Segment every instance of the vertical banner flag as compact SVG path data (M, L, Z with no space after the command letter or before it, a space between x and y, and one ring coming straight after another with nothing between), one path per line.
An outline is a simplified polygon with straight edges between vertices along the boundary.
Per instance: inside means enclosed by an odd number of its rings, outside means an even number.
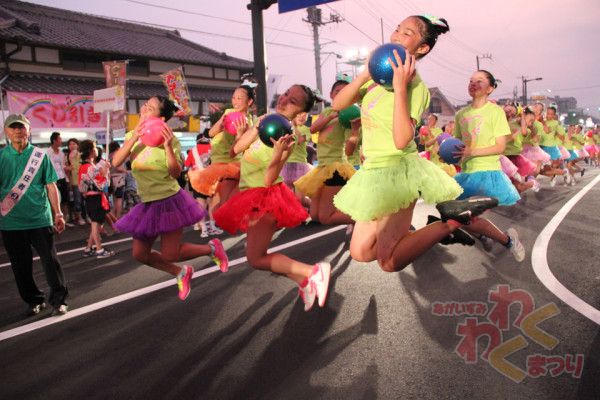
M126 93L127 67L128 61L107 61L103 63L103 67L107 89L116 86L121 86L123 91ZM125 109L117 111L110 112L110 124L111 132L114 134L124 135L126 131L126 117L127 113Z
M191 115L192 111L190 107L190 96L183 72L182 67L178 67L160 75L167 90L170 100L174 101L180 111L175 114L179 117L183 117Z

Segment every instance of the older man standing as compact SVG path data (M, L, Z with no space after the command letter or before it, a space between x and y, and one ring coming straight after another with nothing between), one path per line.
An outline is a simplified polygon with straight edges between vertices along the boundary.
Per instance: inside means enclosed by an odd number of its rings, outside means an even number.
M41 261L50 291L48 299L53 308L53 315L64 314L68 311L66 300L68 293L62 269L56 253L54 241L54 230L59 233L65 229L64 217L60 210L59 197L56 185L57 175L48 157L45 152L29 143L30 133L30 121L22 114L11 114L5 120L4 131L10 144L0 153L0 229L11 264L20 295L29 306L28 311L29 315L35 315L45 308L45 295L37 287L32 274L33 258L32 247L36 249Z

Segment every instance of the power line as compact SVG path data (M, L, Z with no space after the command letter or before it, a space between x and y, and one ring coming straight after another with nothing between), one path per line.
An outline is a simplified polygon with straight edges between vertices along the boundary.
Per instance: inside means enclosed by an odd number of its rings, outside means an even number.
M348 21L347 17L344 17L344 20L349 23L352 27L376 44L379 44L379 42L370 36L355 25L349 20ZM340 15L342 15L342 14L327 4L325 4L326 7Z

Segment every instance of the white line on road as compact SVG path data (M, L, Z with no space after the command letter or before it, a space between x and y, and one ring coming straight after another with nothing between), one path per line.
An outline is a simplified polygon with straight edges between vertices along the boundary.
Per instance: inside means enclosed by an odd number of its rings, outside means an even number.
M582 300L566 288L552 273L549 267L547 257L548 244L552 236L560 224L570 211L585 194L595 185L600 181L600 175L599 175L568 201L556 214L537 237L533 247L531 259L534 272L540 281L554 294L560 299L574 309L600 326L600 310L598 310Z
M76 248L62 251L57 253L57 255L61 255L68 254L76 252L82 252L86 248L84 247L78 247L80 248ZM120 239L108 242L106 242L102 243L103 246L110 245L132 240L132 237L128 237L126 238ZM2 268L7 267L11 265L9 261L8 263L6 263L0 264L0 268ZM35 261L39 260L39 256L36 256L31 260Z
M90 313L115 304L122 302L150 293L154 292L173 285L176 283L175 278L170 280L156 284L127 293L73 310L62 316L56 316L42 319L32 323L8 330L0 333L0 341L14 337L39 329ZM269 253L275 252L301 244L317 238L331 234L340 230L346 229L346 225L331 228L269 249ZM195 278L219 271L217 265L194 273L193 278ZM229 265L233 266L241 264L246 261L246 256L230 261Z

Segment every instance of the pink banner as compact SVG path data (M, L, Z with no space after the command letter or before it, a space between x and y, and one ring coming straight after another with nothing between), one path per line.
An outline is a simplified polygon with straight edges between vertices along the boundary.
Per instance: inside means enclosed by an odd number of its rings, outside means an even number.
M8 91L7 94L9 111L12 113L18 113L25 114L30 121L32 128L103 128L106 124L103 115L93 112L93 95L85 96L54 94L34 93L12 92Z

